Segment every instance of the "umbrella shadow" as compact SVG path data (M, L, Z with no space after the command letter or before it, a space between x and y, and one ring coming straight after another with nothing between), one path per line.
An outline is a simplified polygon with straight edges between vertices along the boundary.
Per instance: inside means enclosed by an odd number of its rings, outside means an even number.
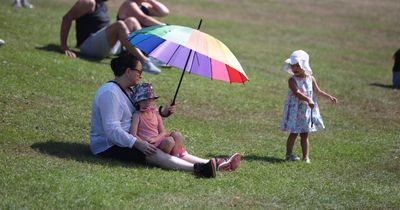
M248 155L241 155L241 160L250 161L248 162L255 161L260 161L267 162L275 164L276 163L282 163L286 161L281 158L266 156ZM208 156L215 157L229 157L229 155L224 155L220 154L218 155L208 154Z
M375 83L371 83L370 86L374 86L383 88L392 89L397 89L392 85L385 84Z
M145 167L144 165L128 162L118 161L120 160L107 159L96 156L91 153L90 149L88 144L78 143L77 142L59 141L50 140L48 141L35 143L31 145L31 148L45 155L53 156L64 159L73 160L80 162L86 163L107 165L108 166L139 167Z
M62 53L60 45L55 44L51 43L43 46L36 46L35 49L45 51L51 52ZM76 55L78 58L89 61L94 62L102 63L101 60L102 60L101 58L97 58L89 57L83 55L78 51L74 51L73 49L73 51Z

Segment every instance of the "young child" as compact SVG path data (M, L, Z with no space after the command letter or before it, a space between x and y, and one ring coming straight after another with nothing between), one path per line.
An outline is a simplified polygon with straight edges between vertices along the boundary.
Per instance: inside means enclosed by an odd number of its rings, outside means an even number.
M304 50L297 50L292 53L290 57L286 60L283 69L285 71L292 75L288 81L289 90L284 105L284 111L281 123L281 130L290 133L288 139L287 138L286 160L295 161L300 160L300 158L293 154L293 149L297 136L300 134L303 159L306 163L310 163L309 152L309 144L308 133L317 131L323 129L324 125L319 110L318 104L316 98L316 94L330 100L334 103L337 103L337 99L323 91L319 87L315 79L312 75L312 70L309 64L309 56Z
M186 155L187 153L183 146L183 136L180 132L174 131L170 133L167 133L162 119L159 113L156 108L155 101L158 97L155 93L151 84L149 83L141 83L135 86L134 90L136 94L134 100L137 111L133 114L132 121L131 134L138 138L138 139L147 141L153 144L158 148L167 153L180 158Z

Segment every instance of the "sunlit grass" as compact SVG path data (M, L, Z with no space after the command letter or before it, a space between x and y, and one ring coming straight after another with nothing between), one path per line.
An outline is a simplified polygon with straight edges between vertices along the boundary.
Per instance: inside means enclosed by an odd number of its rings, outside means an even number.
M313 1L282 1L258 0L204 1L164 0L171 10L171 15L162 20L168 23L195 27L203 17L202 29L223 41L236 55L250 79L245 85L212 81L196 75L185 75L177 100L178 112L166 120L167 129L179 129L186 136L186 147L192 153L205 158L237 152L242 153L242 164L236 172L218 174L216 179L199 179L189 173L103 160L92 156L88 148L91 104L96 88L113 77L107 58L101 61L67 58L59 52L59 30L61 18L73 3L68 1L33 1L34 10L12 9L10 1L0 0L0 38L7 42L0 49L0 209L176 209L226 209L230 208L249 209L398 209L400 205L400 168L398 163L400 156L400 91L391 89L392 55L399 47L400 30L398 26L400 4L395 0ZM310 134L312 164L283 162L287 135L278 130L286 92L288 75L280 71L282 62L295 49L303 49L310 53L312 68L321 88L338 97L340 103L336 106L320 99L321 112L327 128L323 131ZM164 69L160 76L143 75L143 80L153 82L161 105L172 99L180 74L179 69ZM110 1L110 17L115 17L117 1ZM74 31L72 27L68 45L75 46ZM300 146L296 143L295 152L301 154Z

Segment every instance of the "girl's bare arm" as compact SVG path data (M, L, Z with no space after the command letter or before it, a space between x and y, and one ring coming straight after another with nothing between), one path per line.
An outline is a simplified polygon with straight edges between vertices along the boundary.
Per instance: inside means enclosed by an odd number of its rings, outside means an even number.
M321 90L318 85L315 78L313 77L312 76L313 84L313 89L316 94L320 96L333 102L333 103L337 103L337 99L333 96L332 96L329 94Z

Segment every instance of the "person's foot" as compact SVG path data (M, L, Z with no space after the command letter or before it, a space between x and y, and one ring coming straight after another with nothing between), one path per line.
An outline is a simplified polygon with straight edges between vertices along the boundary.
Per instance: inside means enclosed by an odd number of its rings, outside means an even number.
M0 46L4 45L5 43L5 41L1 39L0 40Z
M194 166L194 174L199 177L212 178L214 178L216 175L216 162L215 158L213 158L207 163L195 163Z
M142 63L143 67L143 71L147 73L153 74L157 74L161 73L161 70L157 67L148 59L147 59Z
M285 158L286 161L299 161L300 159L300 158L293 154L289 155L286 155Z
M153 57L149 57L149 60L154 64L157 66L166 68L170 68L171 66L168 65L160 60L157 59Z
M310 164L311 163L310 158L307 157L303 159L306 164Z
M239 167L241 159L241 157L240 153L236 153L234 154L228 158L216 158L217 162L217 170L220 171L227 171L229 172L234 171Z

